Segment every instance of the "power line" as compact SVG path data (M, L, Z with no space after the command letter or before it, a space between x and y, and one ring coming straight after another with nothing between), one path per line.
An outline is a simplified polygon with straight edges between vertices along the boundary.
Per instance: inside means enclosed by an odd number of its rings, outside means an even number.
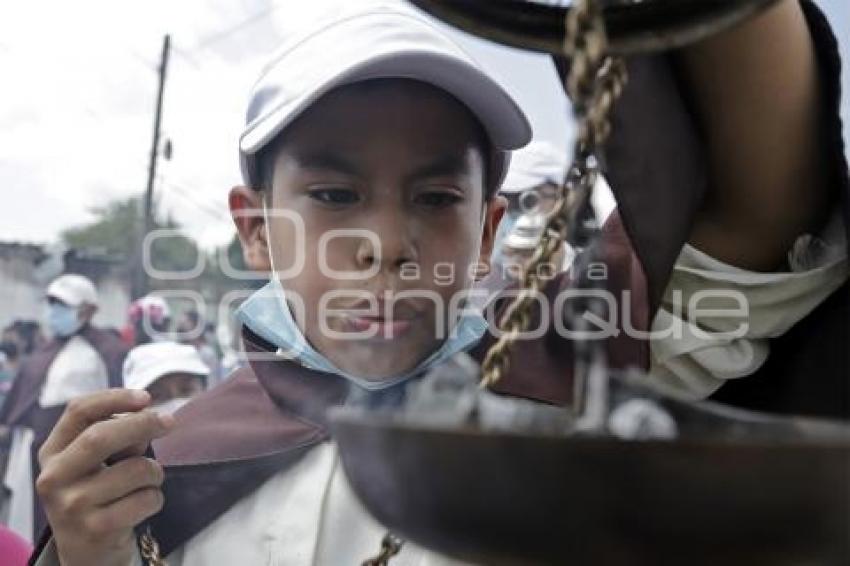
M193 68L199 71L202 70L201 64L187 51L179 47L173 42L172 43L171 48L173 53L179 56L183 60L187 63Z
M231 36L267 16L280 7L280 4L272 4L255 13L244 20L230 27L210 35L200 41L191 48L189 52L195 52L207 49L212 45L221 41Z
M203 212L209 216L214 218L218 221L230 221L229 215L221 209L210 204L201 201L189 190L184 186L175 183L167 179L163 179L162 184L169 189L170 189Z
M212 207L220 211L221 202L214 198L207 196L205 191L186 178L180 175L175 176L173 172L169 171L169 177L168 181L173 185L178 186L183 190L189 193L194 197L203 198L208 206Z
M150 70L158 73L159 70L157 64L149 60L144 56L139 53L134 49L127 46L126 53L134 58L138 62Z

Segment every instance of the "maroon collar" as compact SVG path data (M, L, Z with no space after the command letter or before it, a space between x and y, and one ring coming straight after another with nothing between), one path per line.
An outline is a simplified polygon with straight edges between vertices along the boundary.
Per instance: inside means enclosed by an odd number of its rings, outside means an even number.
M299 461L312 447L328 438L326 415L328 407L342 403L347 393L347 384L339 377L309 370L291 362L274 359L273 348L248 331L243 335L246 352L255 359L220 385L195 399L176 414L177 425L171 434L153 443L155 456L165 465L166 477L164 485L165 507L148 523L166 555L184 543L275 474L287 469Z
M327 434L326 412L329 407L343 402L348 390L346 382L337 376L313 371L292 362L275 358L273 347L246 329L243 339L250 362L220 385L195 399L176 414L177 425L170 435L154 443L154 449L159 459L169 466L195 465L256 458L300 444L307 438L324 438Z

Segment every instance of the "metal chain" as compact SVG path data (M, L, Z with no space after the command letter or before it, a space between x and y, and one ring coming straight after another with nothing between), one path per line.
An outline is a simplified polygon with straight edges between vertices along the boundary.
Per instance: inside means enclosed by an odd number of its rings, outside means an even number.
M390 559L399 553L404 543L404 540L388 532L381 541L381 549L378 555L363 562L361 566L388 566Z
M143 534L139 536L139 547L141 555L147 566L167 566L167 562L161 557L160 549L158 543L148 528Z
M603 18L598 0L576 0L567 13L565 30L564 52L570 61L570 70L566 79L565 87L572 101L574 114L578 129L572 164L555 205L547 218L547 225L529 262L523 267L520 290L498 324L503 334L489 350L483 361L481 387L487 387L496 383L508 372L510 361L510 350L517 339L528 327L536 300L547 280L540 272L540 267L549 263L564 241L592 241L598 229L586 226L585 218L592 210L590 203L597 172L596 154L611 132L609 116L626 83L626 70L622 61L605 55L607 43ZM588 350L589 346L576 343L576 351ZM582 265L580 261L573 270Z

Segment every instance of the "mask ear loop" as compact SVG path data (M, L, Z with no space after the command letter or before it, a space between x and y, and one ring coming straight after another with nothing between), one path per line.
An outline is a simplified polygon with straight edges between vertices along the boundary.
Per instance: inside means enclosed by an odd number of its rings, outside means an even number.
M476 252L476 269L475 271L476 275L474 283L480 280L478 277L478 267L482 265L481 258L481 249L483 236L486 229L487 215L488 208L486 202L483 208L480 222L481 226L478 239L478 246ZM494 250L491 250L490 256L487 263L487 271L483 273L481 279L489 273L492 267L491 265L492 257Z
M261 292L272 293L279 309L291 318L298 328L297 322L292 314L287 298L287 290L280 281L278 277L278 273L275 266L272 249L272 241L270 229L270 219L265 194L262 200L264 227L266 235L266 242L270 266L269 281L271 288ZM295 345L292 349L286 350L280 348L275 352L279 357L287 359L296 359L302 350L301 346ZM300 328L298 330L306 344L306 338Z
M277 279L277 271L274 265L273 255L271 246L270 221L268 214L268 210L266 202L266 197L264 194L262 200L262 205L264 225L264 229L266 236L266 243L271 270L269 275L270 281L274 278Z

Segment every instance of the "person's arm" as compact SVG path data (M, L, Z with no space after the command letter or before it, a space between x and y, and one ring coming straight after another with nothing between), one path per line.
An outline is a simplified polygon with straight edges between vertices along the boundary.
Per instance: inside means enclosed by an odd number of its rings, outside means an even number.
M677 57L683 80L706 144L709 169L709 190L690 237L693 246L723 262L754 271L768 271L782 269L786 255L799 235L818 229L825 219L831 197L825 172L819 77L813 43L798 0L781 0L764 13L740 26L682 50Z

